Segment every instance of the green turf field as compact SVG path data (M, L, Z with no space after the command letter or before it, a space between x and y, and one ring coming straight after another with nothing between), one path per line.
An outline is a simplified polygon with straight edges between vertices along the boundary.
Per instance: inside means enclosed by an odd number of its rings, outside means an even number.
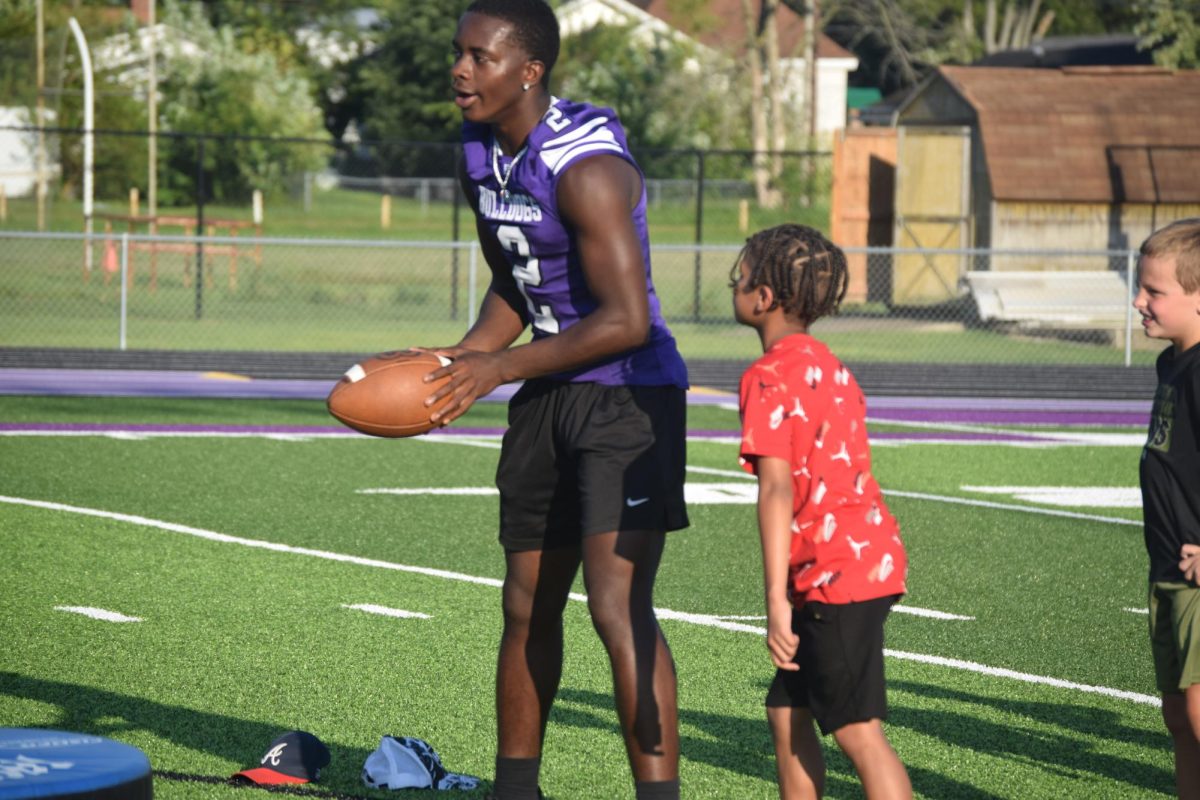
M55 728L99 734L138 746L152 759L157 798L242 798L268 795L213 783L255 763L278 733L294 728L313 732L329 745L334 760L313 791L342 796L418 798L427 792L370 792L358 780L363 761L384 734L424 737L452 770L490 777L494 747L493 670L500 625L498 580L503 576L493 494L435 494L432 490L492 488L498 442L490 437L388 440L242 432L238 435L0 435L0 627L0 726ZM911 553L910 593L888 622L889 734L923 799L1149 798L1173 796L1171 752L1156 700L1143 614L1146 561L1137 507L1061 506L1018 497L1017 487L1113 487L1091 502L1126 496L1137 484L1138 445L1132 431L1129 444L1028 446L876 442L874 464ZM684 797L723 800L775 797L774 766L761 702L772 671L762 637L760 569L751 486L738 470L734 443L695 439L688 444L692 486L691 528L670 535L655 599L678 666ZM607 663L581 602L566 612L567 661L546 744L542 787L555 800L634 797L613 712ZM0 421L265 426L330 426L320 402L0 397ZM835 749L829 750L829 798L861 798L853 771ZM733 411L691 408L691 430L735 430ZM502 408L481 405L459 425L501 425ZM100 608L141 621L109 622L64 609ZM414 614L390 617L351 606L375 606Z

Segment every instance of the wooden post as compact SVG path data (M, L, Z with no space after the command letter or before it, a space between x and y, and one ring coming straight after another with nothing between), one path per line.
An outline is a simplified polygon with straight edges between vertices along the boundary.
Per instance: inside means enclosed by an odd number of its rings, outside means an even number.
M381 204L380 219L381 227L386 230L390 228L391 220L391 197L388 193L381 196Z
M138 216L139 212L139 191L137 187L131 187L129 191L129 214L132 218Z
M7 222L8 212L5 184L0 181L0 222Z
M742 198L739 202L739 212L738 223L740 232L744 234L748 233L749 229L749 201Z
M252 207L253 221L255 225L261 225L263 220L263 195L261 190L255 189L252 196Z

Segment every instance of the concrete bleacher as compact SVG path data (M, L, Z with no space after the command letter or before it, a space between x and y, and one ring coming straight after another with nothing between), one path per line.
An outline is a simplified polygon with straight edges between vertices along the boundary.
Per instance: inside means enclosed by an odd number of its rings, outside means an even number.
M1121 273L1107 270L1089 271L970 271L965 274L964 280L975 303L980 322L1012 323L1024 327L1123 331L1127 323L1127 310L1132 299L1124 277Z

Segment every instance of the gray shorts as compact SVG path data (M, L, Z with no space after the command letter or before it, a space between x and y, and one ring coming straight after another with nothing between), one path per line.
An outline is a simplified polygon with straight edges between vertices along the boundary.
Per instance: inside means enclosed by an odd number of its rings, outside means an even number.
M684 480L686 464L686 392L678 387L611 386L596 384L535 380L526 382L510 401L507 431L504 435L496 482L500 492L500 542L506 549L519 551L578 546L584 536L611 531L670 531L689 525L684 500Z

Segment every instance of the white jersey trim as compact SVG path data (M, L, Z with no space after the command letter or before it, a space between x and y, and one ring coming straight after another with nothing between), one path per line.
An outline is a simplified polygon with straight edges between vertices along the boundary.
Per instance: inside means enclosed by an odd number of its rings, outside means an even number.
M581 153L602 150L620 153L624 152L612 131L603 127L597 128L607 123L606 119L595 120L587 126L566 136L547 142L540 151L539 157L552 173L557 174Z

